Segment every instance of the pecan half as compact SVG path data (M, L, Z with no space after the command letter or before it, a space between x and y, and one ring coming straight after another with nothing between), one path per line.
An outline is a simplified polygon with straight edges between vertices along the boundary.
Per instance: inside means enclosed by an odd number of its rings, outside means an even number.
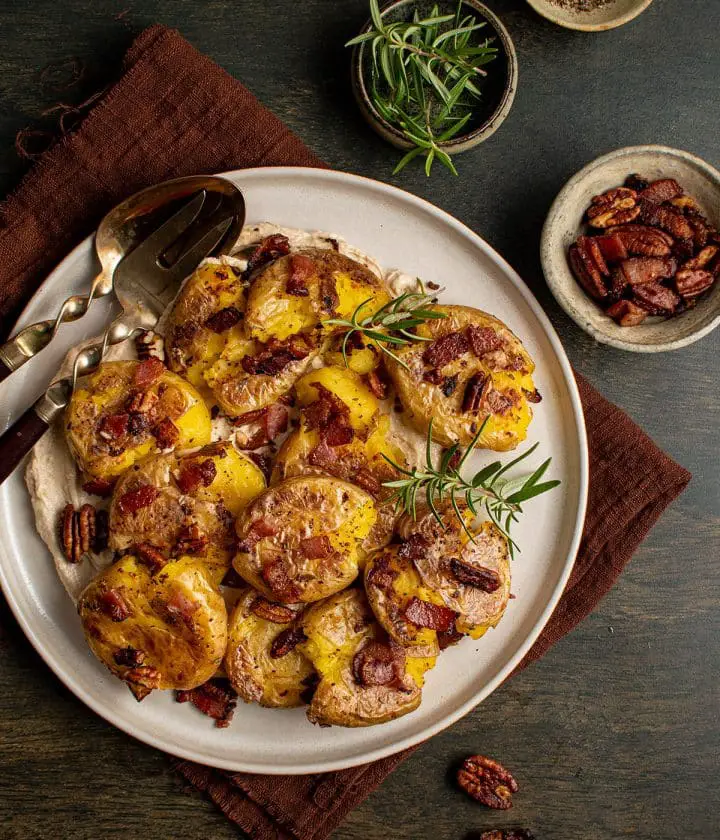
M284 564L278 560L272 560L263 566L261 572L261 576L263 580L275 597L279 600L288 603L296 602L298 595L298 590L295 584L288 574ZM243 548L238 546L240 552Z
M179 533L173 550L174 556L185 555L196 555L204 552L207 547L209 540L208 536L200 531L199 527L195 524L190 524L184 526Z
M63 510L60 519L61 540L64 555L68 561L75 564L80 563L82 556L77 518L74 508L72 504L67 504Z
M78 532L81 552L86 553L91 551L95 542L96 510L91 504L84 504L77 513L78 521Z
M169 451L175 447L180 437L180 431L173 421L166 417L153 427L152 432L156 440L156 444L161 451Z
M501 580L499 574L494 570L483 567L474 566L454 558L450 560L450 568L454 576L460 583L477 588L487 593L491 593L497 590L501 584Z
M574 275L581 286L591 297L597 300L601 300L607 296L607 288L601 276L598 271L590 272L587 268L578 246L575 244L570 247L568 255L570 265Z
M158 358L162 360L163 349L162 348L162 338L151 330L143 330L138 333L134 339L135 350L138 360L143 361L152 357Z
M387 685L395 681L400 681L404 675L405 655L399 646L395 648L377 641L370 641L358 650L353 659L352 666L352 672L355 679L360 685L369 686Z
M455 359L467 352L469 348L468 338L464 332L452 332L430 343L423 353L422 360L432 368L440 369Z
M405 618L417 626L447 632L453 624L455 619L455 613L449 608L428 602L413 596L408 603L404 610Z
M673 242L672 237L657 228L638 224L633 224L611 229L606 237L598 238L605 241L615 238L619 243L622 249L626 251L626 256L643 256L662 257L671 255ZM598 243L602 249L603 245Z
M587 211L587 216L591 225L598 228L606 228L620 224L625 224L632 221L640 215L640 209L637 203L637 194L635 190L623 187L619 187L592 198L591 204Z
M125 673L122 677L126 682L136 684L146 689L151 690L159 688L161 679L160 672L152 666L140 665ZM144 692L138 699L142 699L150 692Z
M133 394L129 399L126 406L126 410L131 414L151 414L155 409L159 401L159 396L155 393L151 391L145 391Z
M479 411L484 399L486 398L492 385L492 378L482 373L478 372L473 375L467 382L463 398L462 409L464 413L470 412L475 413Z
M691 270L706 269L713 261L720 251L720 247L716 245L707 245L700 250L693 258L687 261L682 265L682 269Z
M287 624L293 621L295 617L295 611L284 605L272 602L259 595L252 603L250 609L252 613L258 617L271 622L279 624Z
M634 299L637 304L652 314L672 314L677 306L680 302L680 298L670 289L655 282L650 282L637 286L633 288Z
M287 628L280 633L272 642L269 655L273 658L281 658L289 653L306 638L305 634L301 628Z
M144 565L148 567L153 574L157 573L167 564L168 560L158 548L146 542L142 542L137 544L133 547L133 551L139 561Z
M642 221L647 224L656 226L670 234L675 240L686 241L692 244L693 236L693 229L683 214L671 206L654 204L649 202L642 202Z
M180 703L191 702L200 712L213 719L217 728L224 728L228 727L233 717L238 696L225 680L213 679L200 686L193 689L176 691L176 701Z
M205 322L205 326L213 332L220 334L230 329L242 320L243 316L241 312L237 307L230 306L222 309L210 316Z
M162 361L155 357L150 357L140 362L135 371L133 381L134 385L137 389L142 391L146 390L160 378L166 369Z
M482 755L474 755L465 759L457 774L457 781L461 788L474 799L491 808L505 810L512 807L512 795L518 791L518 785L511 773L498 762Z
M682 268L676 275L674 279L676 291L684 298L693 298L703 293L713 285L715 279L710 272L702 269L695 270Z
M370 390L377 399L383 400L387 398L388 387L387 383L382 380L376 371L371 371L365 375L365 379Z
M609 306L606 311L607 315L615 320L619 325L624 327L635 326L643 322L648 316L649 312L630 300L622 299Z

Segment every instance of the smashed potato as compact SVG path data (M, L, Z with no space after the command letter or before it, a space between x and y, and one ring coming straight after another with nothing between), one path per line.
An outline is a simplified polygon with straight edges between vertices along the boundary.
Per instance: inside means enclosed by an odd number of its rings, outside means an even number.
M434 310L447 314L447 318L431 320L417 327L417 335L433 340L405 345L394 351L406 367L389 358L386 365L404 408L408 422L426 435L431 419L433 423L433 439L443 445L469 445L487 417L486 425L476 446L501 451L512 449L525 439L532 414L530 403L540 401L532 379L534 364L518 338L500 321L487 313L465 306L435 305Z
M365 266L333 250L317 248L306 248L279 258L261 269L253 279L248 297L245 322L249 336L262 342L273 340L283 341L293 335L313 330L321 321L339 317L348 318L359 305L369 299L367 314L371 314L390 300L381 280Z
M211 419L207 408L199 393L186 381L166 369L160 360L152 358L142 362L130 361L105 362L76 388L66 409L65 432L69 447L80 469L89 476L101 479L114 479L144 456L172 449L188 449L209 443L211 436Z
M225 604L219 590L202 564L193 558L185 557L169 563L156 574L132 556L125 556L100 573L83 591L78 606L84 632L90 648L115 676L127 683L139 700L153 689L189 689L199 686L212 677L222 660L227 640L227 616Z
M431 511L418 508L416 521L406 514L398 522L398 533L406 543L401 547L404 555L411 560L427 589L441 598L446 607L458 614L455 624L457 631L477 639L501 620L509 600L511 580L508 546L505 537L492 522L484 522L477 526L472 524L472 517L467 510L466 523L475 540L471 541L449 504L437 506L443 525L439 523Z
M131 467L118 481L111 501L109 517L109 546L116 551L125 551L142 545L146 550L156 549L166 556L185 553L199 556L212 572L214 580L219 583L230 565L234 544L234 520L243 508L265 488L264 476L254 462L236 450L228 440L209 445L194 453L182 455L170 454L149 457Z
M290 642L283 645L293 631L293 625L300 611L296 608L268 602L256 591L249 589L242 593L234 608L229 621L227 650L224 661L227 675L233 687L241 698L247 702L256 702L263 706L281 708L293 707L305 704L305 699L313 684L314 669L308 659Z
M356 486L334 478L303 476L289 479L265 491L248 506L237 520L238 551L233 562L234 569L249 583L270 599L286 603L315 601L328 596L350 584L358 574L359 565L364 559L362 543L375 523L376 511L372 498Z
M408 659L400 646L386 640L382 630L375 620L363 590L352 588L339 593L309 608L303 617L302 626L307 639L298 646L312 663L320 678L308 711L308 717L313 723L353 727L374 725L395 719L416 709L422 700L419 680L408 669L412 666L422 674L421 659Z

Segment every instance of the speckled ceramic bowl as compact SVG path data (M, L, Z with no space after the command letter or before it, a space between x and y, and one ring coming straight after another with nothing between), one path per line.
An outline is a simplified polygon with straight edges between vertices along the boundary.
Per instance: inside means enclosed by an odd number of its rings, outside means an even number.
M706 335L720 323L720 283L716 283L710 292L701 298L693 309L672 318L650 317L636 327L622 327L615 323L582 289L572 274L567 257L569 247L584 228L584 213L593 196L620 185L629 174L636 173L649 180L665 177L674 177L697 202L712 224L720 227L720 172L699 158L686 152L662 146L640 146L623 148L600 157L581 170L567 182L554 201L543 228L541 243L541 260L546 280L558 303L576 323L598 341L625 350L648 353L676 349L689 345Z
M527 0L530 6L541 15L551 21L564 27L584 31L603 31L618 27L631 21L649 6L652 0L615 0L593 11L579 11L565 8L548 0Z
M484 37L495 37L493 45L499 48L495 59L487 65L488 76L483 80L482 89L483 97L468 125L468 131L440 144L445 149L452 155L472 148L487 139L493 134L508 115L514 100L518 77L518 62L514 46L508 32L495 14L486 6L476 0L463 0L463 5L467 7L466 13L485 20L487 26L479 32ZM401 132L384 119L373 106L368 89L370 58L369 51L364 43L354 48L352 62L352 82L354 94L363 115L372 128L387 141L396 147L405 150L413 147ZM381 9L383 18L393 20L409 20L416 7L422 15L427 14L434 3L417 0L395 0ZM435 0L442 14L454 13L457 7L457 0ZM367 31L372 24L369 20L361 32Z

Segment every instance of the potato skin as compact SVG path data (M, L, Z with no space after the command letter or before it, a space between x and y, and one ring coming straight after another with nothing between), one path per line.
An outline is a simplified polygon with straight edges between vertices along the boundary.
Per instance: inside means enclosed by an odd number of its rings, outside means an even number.
M413 535L420 535L426 542L420 556L413 556L413 562L425 586L440 597L445 605L459 614L456 624L457 630L478 639L490 628L496 626L502 617L509 601L511 581L509 554L506 540L498 528L490 521L473 526L468 512L468 526L476 541L470 541L449 505L441 505L438 509L445 528L440 525L428 509L418 509L416 521L406 514L398 522L398 533L405 541ZM451 571L450 562L454 558L470 565L496 571L502 584L495 592L488 593L478 588L460 583Z
M134 361L104 362L96 372L81 381L72 396L65 415L65 432L68 445L80 469L89 476L108 479L119 475L141 458L160 451L156 439L150 430L133 440L130 445L114 455L117 439L105 440L99 433L99 425L104 418L122 413L134 391L135 372L141 363ZM156 408L155 422L169 418L180 432L175 449L193 448L209 443L211 435L211 419L207 408L199 393L187 382L167 369L147 390L160 399Z
M407 673L401 688L390 685L368 686L358 684L352 673L353 660L360 646L368 640L382 638L382 632L373 615L362 589L350 588L309 608L303 617L303 629L308 639L299 646L313 664L320 678L307 714L313 723L351 727L368 726L388 722L417 709L421 700L421 688Z
M487 416L488 420L477 447L501 451L512 449L525 439L532 412L524 391L535 393L532 377L534 364L519 340L502 322L490 315L472 307L449 305L435 305L434 309L447 315L444 319L431 320L417 327L418 335L435 340L456 332L462 332L469 326L492 330L504 344L501 349L489 352L480 358L467 351L438 370L444 382L436 385L424 378L431 368L422 360L430 342L416 342L394 351L410 370L404 368L392 359L386 359L386 366L405 410L405 419L420 432L426 434L432 419L433 423L433 439L443 445L469 445ZM500 412L492 412L485 401L479 412L463 412L462 407L468 381L475 374L492 377L492 391L509 396L514 404ZM447 396L443 391L443 383L456 377L453 391Z
M78 608L84 632L91 650L118 678L143 689L189 689L199 686L212 677L222 660L227 641L227 614L223 598L204 566L193 558L185 557L170 563L154 575L132 555L127 555L99 574L81 594ZM114 620L103 607L103 598L110 592L119 593L130 614L123 620ZM128 647L143 654L142 664L134 669L130 665L118 664L115 657Z
M265 491L248 506L237 520L238 551L233 562L234 569L249 583L269 599L285 603L308 602L319 600L349 585L358 574L359 563L364 559L361 544L374 524L377 515L372 498L354 485L328 477L303 476L289 479ZM305 550L303 541L313 539L326 542L330 552L322 556L312 556Z
M311 684L314 670L308 659L296 648L278 659L270 656L272 642L293 623L281 624L259 617L252 612L252 604L262 596L252 588L242 591L229 620L227 649L224 661L227 676L240 697L247 702L256 702L263 706L277 708L286 708L306 705L303 696Z

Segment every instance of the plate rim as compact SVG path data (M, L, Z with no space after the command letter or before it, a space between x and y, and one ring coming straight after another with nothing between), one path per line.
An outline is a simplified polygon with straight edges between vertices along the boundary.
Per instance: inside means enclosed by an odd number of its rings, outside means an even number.
M382 193L393 195L422 209L464 234L474 246L496 263L523 298L538 321L555 355L568 391L578 443L579 466L578 497L578 512L563 570L540 616L514 654L490 681L454 710L416 734L346 759L307 762L299 768L268 767L264 764L220 759L170 744L148 732L138 733L137 728L118 720L111 705L101 703L74 682L71 671L56 662L15 601L2 563L0 559L0 584L11 611L29 641L48 667L77 698L107 722L139 741L175 757L223 770L271 775L303 775L348 769L391 756L427 740L457 722L497 689L514 670L537 640L555 610L574 567L586 516L589 480L589 456L586 427L577 383L564 348L546 313L521 277L497 251L469 227L446 211L426 200L398 187L364 176L316 167L289 166L285 167L258 167L224 171L218 175L231 179L247 176L264 179L305 176L342 182L358 182ZM93 232L68 253L36 290L20 314L13 331L22 325L35 298L63 267L82 249L92 248Z

